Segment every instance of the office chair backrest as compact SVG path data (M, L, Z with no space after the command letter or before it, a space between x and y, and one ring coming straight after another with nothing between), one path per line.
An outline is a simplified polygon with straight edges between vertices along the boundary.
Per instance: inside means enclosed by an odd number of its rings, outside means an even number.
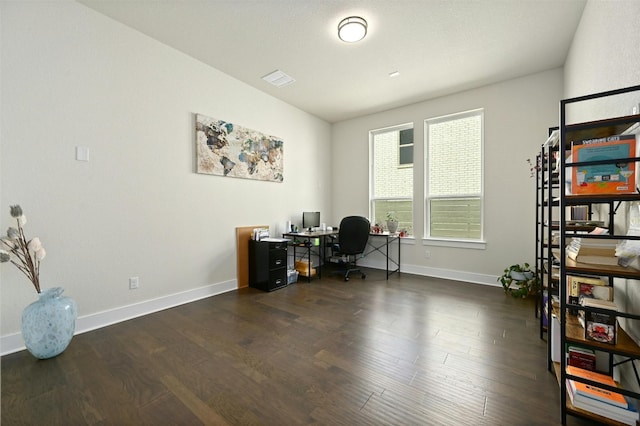
M370 232L370 223L367 218L359 216L349 216L342 219L339 230L339 239L340 253L350 255L360 254L364 252Z

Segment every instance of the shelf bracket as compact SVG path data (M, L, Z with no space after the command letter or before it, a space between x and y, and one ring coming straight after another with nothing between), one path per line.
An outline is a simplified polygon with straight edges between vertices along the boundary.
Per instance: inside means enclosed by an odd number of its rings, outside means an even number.
M625 360L617 362L618 363L612 363L614 368L619 366L628 362L631 362L631 365L633 369L636 380L639 386L640 386L640 376L637 369L636 364L632 361L634 361L634 358L626 358Z
M618 201L618 202L614 209L613 213L616 214L618 209L622 203L622 201Z

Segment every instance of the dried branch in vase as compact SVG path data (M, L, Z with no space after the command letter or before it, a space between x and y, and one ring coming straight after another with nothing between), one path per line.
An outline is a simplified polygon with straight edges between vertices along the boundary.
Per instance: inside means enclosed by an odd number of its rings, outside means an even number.
M41 293L39 278L40 261L46 256L46 252L39 238L35 237L27 242L23 227L26 223L26 217L23 213L22 208L18 205L10 206L11 216L16 219L17 224L17 228L11 227L8 228L6 237L0 238L1 247L0 252L0 262L4 263L9 262L15 265L33 284L37 293Z

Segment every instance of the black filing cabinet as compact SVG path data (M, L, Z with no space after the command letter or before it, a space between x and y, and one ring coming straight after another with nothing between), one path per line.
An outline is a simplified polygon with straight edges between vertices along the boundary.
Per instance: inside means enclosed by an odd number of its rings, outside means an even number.
M249 245L249 286L266 291L272 291L283 287L287 285L287 241L260 241L250 240Z

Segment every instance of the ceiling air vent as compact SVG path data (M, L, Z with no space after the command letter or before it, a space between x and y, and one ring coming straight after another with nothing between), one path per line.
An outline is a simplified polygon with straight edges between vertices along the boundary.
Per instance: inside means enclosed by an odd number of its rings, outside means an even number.
M282 87L294 82L295 82L295 79L286 74L280 70L276 70L269 74L262 77L262 79L277 87Z

